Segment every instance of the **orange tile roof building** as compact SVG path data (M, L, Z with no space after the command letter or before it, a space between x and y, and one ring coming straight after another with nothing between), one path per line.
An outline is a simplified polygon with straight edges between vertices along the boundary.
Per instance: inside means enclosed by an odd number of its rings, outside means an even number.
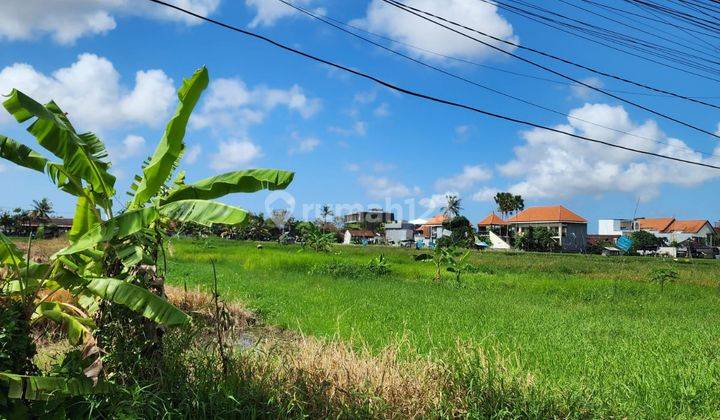
M561 249L565 252L584 252L587 244L587 220L579 215L560 205L542 206L529 207L517 214L505 220L511 230L518 234L523 234L535 228L541 227L548 228L553 234Z
M706 245L714 245L715 230L712 225L708 220L680 220L673 218L636 218L634 225L635 230L642 230L650 232L656 236L665 239L669 243L675 242L680 243L684 242L688 240Z

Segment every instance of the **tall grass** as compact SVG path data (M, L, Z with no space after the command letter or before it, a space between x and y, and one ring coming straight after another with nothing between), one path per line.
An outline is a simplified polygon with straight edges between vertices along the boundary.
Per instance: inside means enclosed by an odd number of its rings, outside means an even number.
M453 408L482 416L495 412L515 416L581 416L601 413L637 417L699 416L712 417L720 415L720 362L717 344L720 340L720 298L717 287L720 265L715 261L672 262L646 258L610 258L576 255L474 253L471 260L479 269L467 275L465 287L432 284L432 265L413 261L409 250L382 249L390 264L391 274L379 278L322 274L312 268L338 260L358 266L366 264L380 251L372 247L336 247L335 253L323 255L267 244L260 250L250 243L215 241L202 248L190 241L177 241L173 244L169 281L203 287L210 285L210 258L217 259L219 284L224 297L243 301L266 322L326 340L338 338L355 351L370 352L363 356L382 358L393 343L404 342L394 357L401 362L416 363L419 359L440 366L456 378L443 383L464 384L451 392L444 386L442 402L433 409L451 416ZM678 271L678 281L662 289L648 280L657 266L671 266ZM482 364L489 351L500 363ZM501 378L494 386L489 378Z

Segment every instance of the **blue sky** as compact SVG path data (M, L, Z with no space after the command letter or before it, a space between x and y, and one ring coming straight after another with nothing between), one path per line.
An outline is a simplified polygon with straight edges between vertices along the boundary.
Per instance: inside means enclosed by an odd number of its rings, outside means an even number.
M196 111L186 138L188 149L182 165L192 181L218 172L255 167L273 167L296 171L295 181L288 191L295 200L294 213L302 217L304 208L317 204L401 206L404 219L432 215L446 192L460 193L468 218L477 221L493 209L492 193L508 190L525 195L527 205L562 204L590 220L589 231L596 231L598 218L631 217L639 198L638 216L718 219L720 204L717 192L719 172L634 155L519 126L405 96L231 32L172 14L143 0L67 1L53 6L39 0L0 4L0 90L5 93L15 86L41 100L55 99L80 129L96 131L110 147L119 191L125 191L143 158L151 153L175 104L174 89L201 64L208 67L212 81ZM278 40L413 89L509 115L648 150L713 162L719 158L695 155L691 148L720 155L714 139L589 90L562 84L543 82L387 44L451 72L588 121L660 140L663 144L627 136L518 103L424 68L359 41L309 18L299 16L276 0L186 0L181 3L206 15L263 33ZM516 42L538 48L633 79L694 96L713 96L718 90L714 82L653 65L503 12L478 0L414 0L408 2ZM299 4L339 20L428 49L508 71L554 78L528 66L391 9L378 0L337 2L298 0ZM72 215L73 199L55 191L45 176L0 163L1 210L30 205L33 199L49 196L59 214ZM720 116L712 109L665 97L626 95L627 97L713 131L717 129ZM576 77L609 89L640 91L634 87L522 53ZM257 211L265 211L268 194L230 196L226 201ZM0 132L38 148L22 127L0 115ZM542 4L570 13L565 5L554 0ZM282 206L282 196L272 196L274 207Z

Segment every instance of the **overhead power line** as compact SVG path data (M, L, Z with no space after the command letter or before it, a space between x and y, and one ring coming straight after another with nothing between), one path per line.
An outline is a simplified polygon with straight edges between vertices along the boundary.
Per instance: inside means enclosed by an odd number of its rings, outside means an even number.
M498 41L504 43L535 52L544 56L559 60L587 70L653 90L659 91L720 110L719 106L663 90L658 89L599 71L541 51L514 43L485 33L429 12L409 6L394 0L381 0L399 9L479 43L534 66L608 96L676 123L719 139L720 135L679 119L667 114L614 94L568 75L487 42L481 40L431 18L429 16Z
M446 59L506 74L564 86L579 87L577 83L524 73L481 63L471 60L438 52L433 50L370 31L361 27L344 22L326 14L322 18L335 24L361 32L376 38L384 40L414 50ZM678 99L669 94L648 92L633 91L605 88L606 91L625 94ZM720 99L720 96L710 96L690 95L689 97L695 99ZM295 7L293 4L288 2L288 6ZM301 11L301 8L296 9Z
M429 95L399 86L374 76L346 66L328 60L303 51L274 40L266 36L211 18L207 17L161 0L147 0L235 32L240 33L261 40L274 46L312 60L355 75L395 91L411 96L461 109L470 111L491 117L568 136L576 139L636 153L707 168L720 170L720 166L700 161L680 158L621 145L602 140L584 136L513 117L485 110L469 105Z
M494 93L534 107L540 109L574 120L579 121L614 132L644 140L672 147L678 146L653 138L639 135L626 131L610 127L551 108L494 88L488 86L438 67L400 52L346 29L331 21L330 17L326 15L319 15L309 10L285 0L276 0L320 22L324 23L356 38L403 58L430 69L445 75ZM720 158L720 155L715 154L695 149L694 151L708 157L713 157Z

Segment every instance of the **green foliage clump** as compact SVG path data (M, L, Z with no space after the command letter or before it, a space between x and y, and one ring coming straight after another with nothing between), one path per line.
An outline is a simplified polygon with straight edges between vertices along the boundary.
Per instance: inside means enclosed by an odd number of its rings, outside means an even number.
M379 256L372 258L368 265L368 268L370 272L376 275L381 276L388 274L391 272L388 261L382 253Z
M671 268L656 268L651 272L650 281L656 283L660 285L661 289L664 289L666 283L674 282L679 278L679 273L675 270Z
M559 248L558 242L554 238L555 234L548 228L544 227L534 227L536 228L531 228L514 238L516 247L526 251L547 252L556 252Z
M629 251L630 254L636 254L640 251L655 251L659 246L663 246L666 239L657 237L651 233L643 230L633 231L630 237L633 242L632 246Z
M30 330L30 324L23 312L29 310L22 302L12 299L4 299L0 298L0 372L14 372L22 374L31 374L36 372L37 370L33 364L33 358L36 352L36 348Z
M332 233L324 233L315 223L305 222L300 225L299 229L302 233L302 238L303 248L308 248L316 252L329 252L332 250L332 246L335 242L335 235Z

